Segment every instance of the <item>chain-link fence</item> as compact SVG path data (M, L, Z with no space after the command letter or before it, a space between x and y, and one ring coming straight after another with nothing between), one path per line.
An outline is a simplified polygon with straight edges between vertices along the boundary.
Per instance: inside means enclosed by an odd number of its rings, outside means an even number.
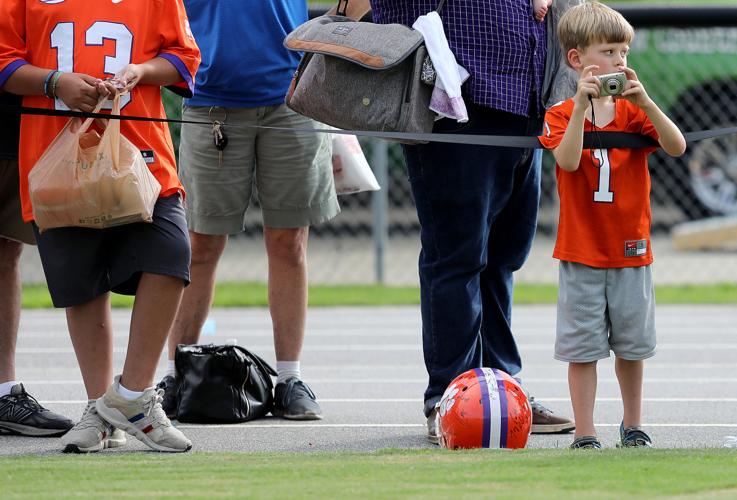
M382 191L340 197L342 213L331 222L312 228L309 253L311 283L364 283L417 284L417 261L419 250L419 228L399 145L361 140L369 162L375 169L378 148L389 148ZM724 247L703 251L680 251L672 244L671 231L679 224L715 216L733 215L732 226L737 224L737 134L721 138L692 143L683 158L674 159L657 152L650 157L652 179L653 245L656 258L655 268L658 283L702 283L737 282L737 245L734 241ZM684 131L737 126L737 27L675 28L637 28L629 60L650 95ZM559 211L552 157L547 151L544 155L539 230L530 259L517 276L518 281L540 283L557 281L557 262L551 258ZM249 214L246 232L232 238L218 272L218 280L265 281L267 267L261 237L263 232L257 201ZM386 207L385 213L377 208Z
M400 145L390 144L388 148L388 174L383 193L364 193L340 197L343 212L335 220L312 229L310 248L310 279L312 283L365 283L380 280L390 284L417 284L417 261L419 250L419 228L406 175ZM682 158L674 159L657 152L650 157L652 180L653 245L656 256L655 269L659 283L708 283L737 281L737 248L733 245L707 251L676 251L670 236L672 228L684 222L730 214L737 216L737 135L694 143ZM637 71L648 92L684 132L737 125L737 27L689 28L638 28L628 64ZM517 277L520 282L556 282L558 264L551 257L559 212L552 156L546 152L544 157L539 229L532 255ZM220 271L220 279L265 279L266 262L260 242L260 216L255 209L250 216L246 234L233 238ZM375 204L382 205L382 196L386 196L386 239L381 238L381 229L375 227ZM369 163L376 167L373 157L379 141L362 141Z

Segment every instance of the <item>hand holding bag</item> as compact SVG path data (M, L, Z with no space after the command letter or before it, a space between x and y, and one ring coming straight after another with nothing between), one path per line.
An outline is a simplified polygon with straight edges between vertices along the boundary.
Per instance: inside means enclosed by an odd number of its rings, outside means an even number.
M79 119L74 118L69 121L42 155L29 174L29 190L33 208L34 219L40 230L70 226L101 228L142 221L150 222L161 187L149 169L138 148L120 133L120 120L108 120L101 137L96 131L88 131L94 119L88 118L79 126ZM120 98L118 94L113 100L112 115L120 114ZM101 99L93 112L98 113L106 99Z
M260 357L242 347L234 345L179 345L176 350L175 361L177 376L180 382L178 395L177 418L181 422L204 423L237 423L263 417L270 411L273 403L273 384L270 376L276 376L275 370Z

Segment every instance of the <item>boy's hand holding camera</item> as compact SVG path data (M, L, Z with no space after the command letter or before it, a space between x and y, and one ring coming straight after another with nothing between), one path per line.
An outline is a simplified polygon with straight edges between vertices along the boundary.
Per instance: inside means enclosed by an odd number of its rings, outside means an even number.
M639 80L634 70L630 68L624 68L623 71L627 78L623 92L618 96L614 96L615 99L620 97L629 101L648 112L648 107L653 106L657 107L647 93L643 85Z
M659 135L659 142L664 151L671 156L681 156L686 148L685 139L676 125L669 119L649 96L634 70L621 65L617 67L624 73L627 79L620 94L620 84L609 80L621 80L615 73L595 76L593 72L599 69L599 65L594 64L583 67L574 99L574 108L563 140L553 153L559 166L566 171L576 171L578 167L582 146L585 119L590 105L594 106L598 117L603 115L602 104L592 102L590 99L605 98L610 95L615 99L622 98L640 107L651 120Z
M654 103L649 97L642 84L637 77L636 72L630 68L622 68L621 72L593 76L593 71L599 68L598 64L585 67L578 83L578 91L575 97L577 106L587 107L589 97L596 98L611 96L615 99L623 98L635 104L644 109L649 105Z
M598 98L600 95L600 86L598 78L593 75L593 71L599 68L598 64L585 67L581 73L581 77L578 82L577 91L574 97L574 114L580 113L583 118L585 110L589 107L589 99Z

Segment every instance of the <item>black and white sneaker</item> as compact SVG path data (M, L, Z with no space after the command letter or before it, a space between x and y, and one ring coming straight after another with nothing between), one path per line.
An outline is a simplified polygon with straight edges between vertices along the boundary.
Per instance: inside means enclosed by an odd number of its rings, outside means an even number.
M75 425L70 419L49 410L40 405L37 400L26 392L22 384L15 384L8 395L0 397L0 431L27 436L42 437L60 436L64 434Z
M322 419L322 410L316 400L316 396L304 382L296 377L292 377L285 382L276 385L274 393L274 405L271 412L274 416L295 420L318 420Z

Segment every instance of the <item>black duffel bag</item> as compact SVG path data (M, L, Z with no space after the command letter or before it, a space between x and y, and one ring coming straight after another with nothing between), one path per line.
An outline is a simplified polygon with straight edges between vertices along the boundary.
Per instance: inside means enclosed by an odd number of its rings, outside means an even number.
M237 423L263 417L271 410L273 402L273 384L270 376L276 376L275 370L259 356L242 347L234 345L178 345L175 357L177 377L180 382L178 394L177 419L181 422L202 423Z

